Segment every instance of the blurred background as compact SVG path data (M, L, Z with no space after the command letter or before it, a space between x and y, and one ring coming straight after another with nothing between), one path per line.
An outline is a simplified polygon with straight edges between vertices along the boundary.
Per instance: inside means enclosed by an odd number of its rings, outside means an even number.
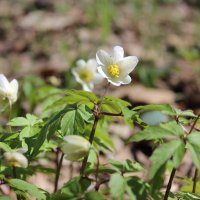
M115 90L114 95L127 99L135 104L148 103L168 103L172 104L177 103L180 108L187 108L198 109L200 105L200 33L200 1L196 0L80 0L4 0L0 0L0 72L5 74L11 78L24 79L32 80L35 84L34 77L40 78L46 82L51 82L65 88L82 88L75 81L70 71L71 67L75 66L75 62L80 58L87 59L95 57L96 51L101 48L110 51L114 45L121 45L125 50L125 55L134 55L138 57L140 61L134 72L132 72L133 81L131 85L122 87L112 88Z

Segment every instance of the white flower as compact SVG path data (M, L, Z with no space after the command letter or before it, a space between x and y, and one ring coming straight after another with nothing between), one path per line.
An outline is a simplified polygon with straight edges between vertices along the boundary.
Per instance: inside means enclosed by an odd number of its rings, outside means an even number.
M64 141L65 141L62 147L62 150L65 155L65 158L68 160L74 161L78 161L80 160L88 154L89 150L91 145L88 140L87 141L84 137L76 135L68 135L64 137Z
M77 64L77 68L76 66L73 70L72 68L72 73L75 77L76 81L82 84L83 88L83 90L88 91L92 91L93 87L94 89L94 84L98 84L99 83L103 80L102 76L98 73L96 69L97 69L97 64L95 59L89 59L86 63L85 61L81 59L82 60L78 60L76 64Z
M28 165L28 161L26 157L21 153L19 152L14 151L12 152L6 152L4 153L4 157L7 163L12 166L15 167L19 167L26 168Z
M115 46L113 49L113 53L114 54L110 55L106 52L103 50L99 50L96 54L96 58L98 66L97 68L99 72L103 77L108 79L109 82L116 86L120 86L122 84L128 84L131 82L131 78L129 75L133 69L134 69L138 62L138 58L136 56L132 56L124 57L124 52L123 48L119 46Z
M3 98L7 98L11 104L15 102L17 99L18 87L18 83L16 79L15 79L10 82L7 79L3 74L0 74L0 95L4 96L3 97Z

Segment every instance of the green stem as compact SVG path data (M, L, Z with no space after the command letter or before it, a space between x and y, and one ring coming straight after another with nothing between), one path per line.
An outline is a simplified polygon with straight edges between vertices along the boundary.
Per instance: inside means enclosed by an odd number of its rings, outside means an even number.
M89 140L90 144L92 144L94 137L97 125L99 120L99 116L95 114L95 117L93 126L91 131ZM85 157L82 163L81 172L82 177L84 173L84 172L87 162L89 154L86 156Z
M56 174L54 186L54 192L57 192L58 187L58 183L60 174L60 171L61 169L64 156L64 154L62 153L59 161L59 151L57 151L56 154Z
M99 169L99 165L100 163L98 154L96 151L97 161L96 165L98 166L96 166L95 179L96 184L95 189L97 192L99 190L99 186L100 186L98 183L98 179Z
M17 176L16 167L14 165L12 168L13 176L13 178L17 178ZM18 200L22 200L21 196L17 194L16 193L17 199Z
M173 168L171 173L169 181L167 185L167 188L165 193L164 198L163 200L167 200L169 195L169 194L172 184L174 176L175 176L176 170L177 169Z
M195 172L193 179L193 186L192 193L195 193L196 191L196 186L198 175L198 170L196 167Z

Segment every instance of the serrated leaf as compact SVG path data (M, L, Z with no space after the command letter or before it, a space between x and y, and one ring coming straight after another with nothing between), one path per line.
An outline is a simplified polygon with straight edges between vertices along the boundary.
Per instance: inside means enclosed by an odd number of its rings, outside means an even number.
M117 173L113 174L112 173L109 183L109 185L112 197L115 198L123 200L121 199L123 199L123 195L125 191L125 181L123 176Z
M29 193L30 195L35 197L39 200L45 200L46 198L45 194L42 192L34 185L22 180L18 179L10 179L9 181L9 185L14 188L22 191L25 192Z
M184 132L182 128L175 122L167 122L169 123L161 124L158 126L150 126L144 129L144 130L137 133L129 138L128 142L136 142L144 140L153 140L167 137L168 136L179 136L183 134L184 134Z
M89 123L92 123L94 120L93 113L91 109L85 105L81 105L77 107L79 108L78 109L79 113L84 120Z
M180 140L174 140L168 143L163 144L158 148L154 151L150 159L152 162L152 164L150 170L150 175L149 173L150 179L152 179L160 168L166 161L172 157L175 152L179 147L181 144L182 146L182 141Z
M143 170L143 168L139 163L131 161L131 160L126 159L126 160L122 162L115 160L110 159L109 162L112 166L115 169L119 172L123 174L125 173L132 172L138 172Z
M186 149L187 147L190 152L192 156L192 160L195 165L199 171L200 169L200 155L199 157L200 153L200 150L199 145L198 145L188 142L186 145Z
M70 109L66 112L61 121L61 130L64 135L78 135L84 132L84 129L85 123L78 109L74 108L75 109Z

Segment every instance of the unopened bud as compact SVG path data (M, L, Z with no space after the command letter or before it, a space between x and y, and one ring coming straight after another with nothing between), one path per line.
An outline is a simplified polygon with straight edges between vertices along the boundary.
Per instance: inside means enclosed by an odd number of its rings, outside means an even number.
M87 141L84 137L76 135L69 135L64 137L64 141L65 141L62 147L62 150L65 155L65 158L68 160L74 161L78 161L80 160L88 154L89 150L91 145L88 140Z
M18 152L6 152L5 154L4 152L4 157L7 163L12 166L15 167L19 167L26 168L28 165L28 161L26 157L22 154Z

